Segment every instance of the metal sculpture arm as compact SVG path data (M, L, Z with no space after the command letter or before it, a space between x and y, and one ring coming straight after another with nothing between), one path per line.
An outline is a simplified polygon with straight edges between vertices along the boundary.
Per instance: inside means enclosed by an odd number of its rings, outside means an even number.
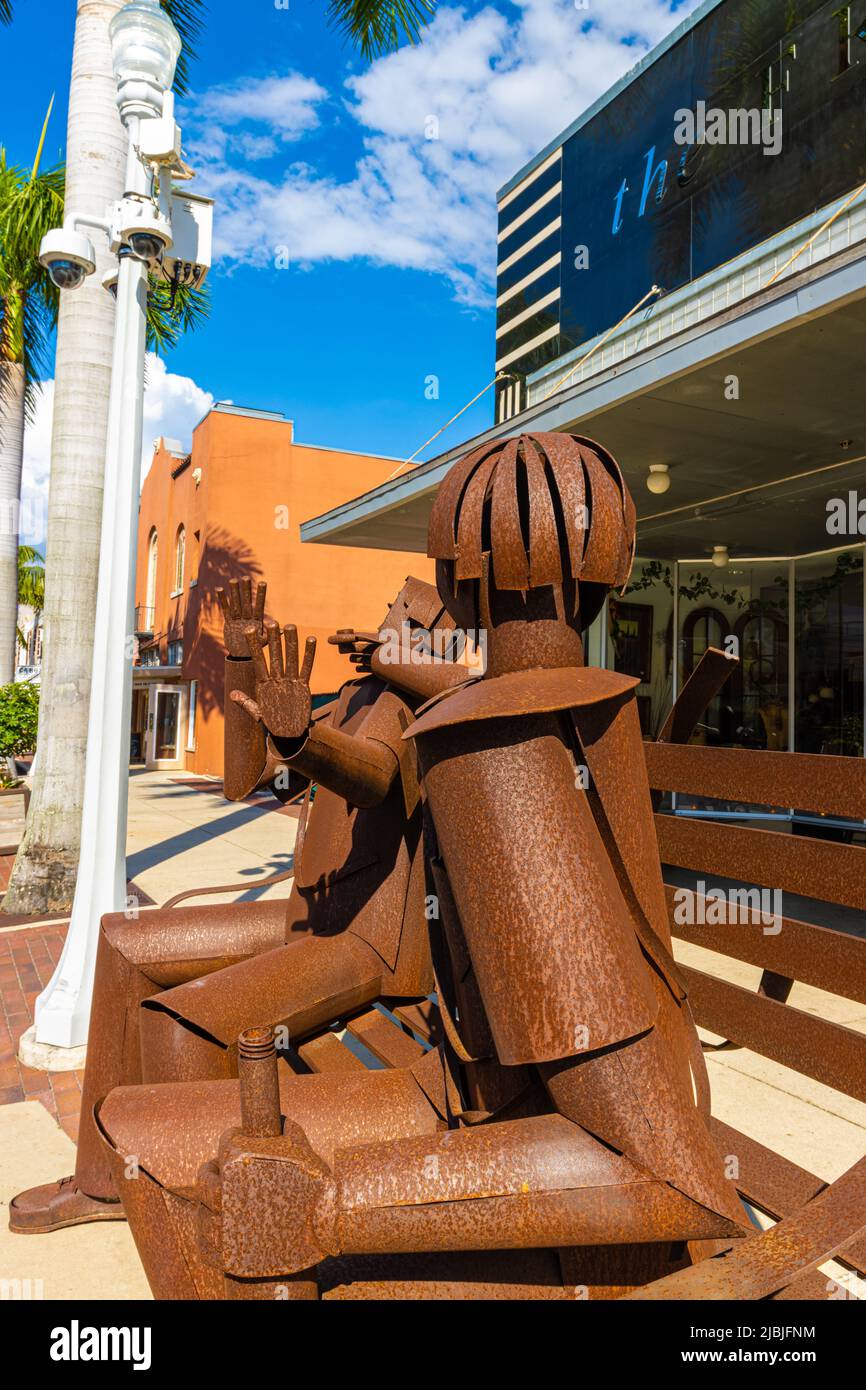
M371 670L375 675L424 701L462 684L474 674L468 668L448 661L435 660L427 656L411 663L385 661L380 646L371 656Z
M398 749L402 728L396 720L376 738L347 734L325 723L311 721L312 700L309 683L316 647L315 637L307 638L303 662L299 670L297 629L292 625L283 626L282 637L277 623L268 623L265 629L270 667L253 623L247 627L246 635L255 681L255 698L240 690L231 694L232 701L243 708L255 724L263 726L279 758L289 767L346 799L352 806L369 807L379 804L386 796L399 770Z
M250 628L256 635L260 646L264 639L263 620L267 587L265 582L258 584L253 598L251 579L231 580L227 589L219 588L215 592L223 615L223 639L226 651L225 666L224 776L223 783L224 794L228 800L241 800L255 790L270 783L274 776L273 760L268 757L264 730L247 719L234 698L236 693L252 696L255 692L255 676L246 629Z
M409 694L425 701L467 680L473 673L466 667L449 660L435 660L423 650L413 651L411 661L392 661L388 655L388 643L381 634L344 629L328 638L329 643L337 646L340 653L346 655L360 673L371 674Z

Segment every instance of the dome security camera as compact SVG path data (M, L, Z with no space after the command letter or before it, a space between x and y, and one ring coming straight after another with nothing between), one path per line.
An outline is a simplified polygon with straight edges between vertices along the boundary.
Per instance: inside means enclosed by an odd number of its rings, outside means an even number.
M95 271L95 254L90 239L69 227L52 229L44 236L40 245L39 261L46 268L53 283L60 290L76 289L82 285L86 277Z
M121 228L122 238L136 258L151 265L161 261L166 251L172 247L172 237L168 222L152 204L142 202L131 214L131 218Z
M101 281L103 288L116 299L117 297L118 275L118 269L116 264L103 274Z

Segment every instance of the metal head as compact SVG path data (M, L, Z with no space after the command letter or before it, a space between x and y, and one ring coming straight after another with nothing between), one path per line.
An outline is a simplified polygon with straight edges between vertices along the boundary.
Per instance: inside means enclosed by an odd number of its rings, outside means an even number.
M422 634L445 630L451 634L455 626L454 620L448 611L436 587L413 576L407 576L403 586L392 603L379 629L380 633L399 633L407 628L417 634L423 650L429 640ZM448 638L449 659L457 659L462 649L462 642Z
M438 625L453 627L453 621L446 610L444 603L434 586L413 576L407 576L403 586L390 606L381 627L398 627L403 623L431 630Z
M498 597L522 595L524 607L535 592L547 590L546 599L580 629L585 629L596 615L609 588L625 585L632 565L635 539L635 507L616 461L602 446L578 435L540 433L493 441L471 452L452 467L441 486L432 509L428 534L428 554L437 560L437 580L442 600L460 626L476 627L486 611L495 618ZM524 616L531 618L537 605L530 602Z

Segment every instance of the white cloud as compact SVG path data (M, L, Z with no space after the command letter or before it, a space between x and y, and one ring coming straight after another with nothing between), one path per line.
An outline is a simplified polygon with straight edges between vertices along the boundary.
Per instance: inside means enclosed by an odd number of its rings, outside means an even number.
M190 446L192 430L214 402L213 396L189 377L169 372L161 359L150 352L147 356L147 383L145 392L142 446L142 479L150 468L154 442L160 436L179 439L185 448ZM33 417L25 429L22 483L21 531L22 539L41 548L45 545L51 458L51 441L54 389L53 379L41 384L35 397Z
M628 69L698 3L688 0L673 12L668 0L595 0L590 9L577 8L573 0L517 0L512 19L490 5L470 16L460 7L442 6L417 47L406 46L346 81L344 91L327 104L321 89L307 91L297 73L208 91L189 112L190 148L206 189L217 197L215 239L216 254L226 263L271 264L284 246L295 264L363 257L380 264L427 270L449 278L458 299L471 304L489 301L494 265L495 190ZM272 154L329 118L325 131L345 144L347 114L363 149L350 177L335 177L329 169L295 162L276 177L251 172L249 162ZM211 124L196 137L198 111L210 112ZM438 139L424 138L431 117L438 123ZM244 119L266 129L236 131Z
M215 397L191 378L168 372L163 360L151 352L146 357L146 385L144 399L142 449L142 480L150 468L155 440L162 436L179 440L185 449L190 447L192 430L212 406Z
M294 141L319 125L318 107L327 97L327 93L316 81L296 73L258 79L246 78L235 84L217 86L189 98L189 108L202 125L196 147L197 157L219 158L234 151L250 161L269 157L278 151L280 141ZM266 133L250 130L248 126L266 126Z
M25 427L21 492L20 534L21 540L43 550L47 526L48 483L50 474L50 453L54 392L54 380L48 380L40 385L35 392L32 417Z

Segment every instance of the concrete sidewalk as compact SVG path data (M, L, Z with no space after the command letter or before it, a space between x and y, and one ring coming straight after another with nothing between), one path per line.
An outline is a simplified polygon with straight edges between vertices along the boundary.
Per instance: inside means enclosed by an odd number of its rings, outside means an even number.
M198 897L194 902L243 901L289 896L290 882L259 890L256 881L291 867L299 815L299 806L283 807L269 792L235 803L224 800L221 783L182 773L130 771L127 849L127 877L157 905L178 893L192 889L237 882L237 891L223 895Z
M126 1222L114 1221L62 1230L46 1235L14 1235L8 1229L8 1202L23 1188L50 1181L74 1171L75 1146L40 1102L27 1101L0 1107L0 1299L91 1300L151 1299L152 1295Z

